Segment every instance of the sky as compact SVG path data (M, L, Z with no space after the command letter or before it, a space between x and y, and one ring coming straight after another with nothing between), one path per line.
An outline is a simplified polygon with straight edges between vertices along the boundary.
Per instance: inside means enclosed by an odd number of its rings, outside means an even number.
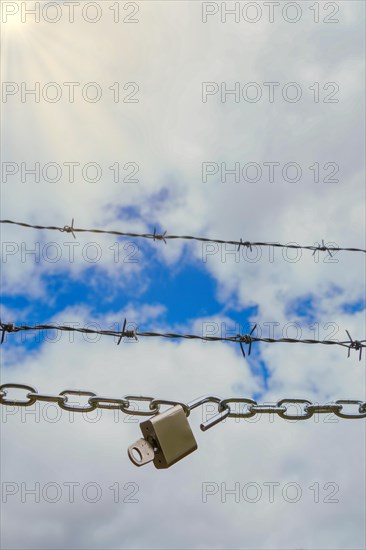
M314 2L196 2L190 1L80 2L1 2L1 219L58 227L96 228L136 233L164 232L229 240L257 241L365 248L365 130L364 3L360 1ZM199 449L167 470L156 470L152 464L137 468L128 460L127 449L140 436L139 417L106 410L73 414L46 403L26 407L1 407L1 544L4 549L167 549L360 550L365 547L365 421L318 414L306 421L292 422L262 414L249 419L230 418L204 433L199 426L213 412L212 404L193 410L189 418ZM1 322L21 324L58 323L121 330L124 319L137 330L223 336L249 332L256 323L259 336L348 340L346 329L357 341L365 338L365 254L348 252L333 254L266 248L249 249L179 240L159 241L97 234L44 231L1 224ZM29 384L45 395L78 388L104 396L142 395L187 403L203 395L254 399L259 403L274 403L287 397L323 403L344 399L365 401L365 357L339 346L254 343L251 355L243 358L238 344L152 338L117 343L114 337L49 332L7 334L1 349L1 383ZM24 399L24 392L11 391L12 396Z

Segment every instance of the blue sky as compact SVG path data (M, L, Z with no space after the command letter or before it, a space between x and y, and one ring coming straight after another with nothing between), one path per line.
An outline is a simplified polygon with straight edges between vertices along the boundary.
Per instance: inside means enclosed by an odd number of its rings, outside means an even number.
M136 259L148 258L149 269L138 276L135 283L125 285L121 291L112 291L113 279L101 274L97 265L90 266L84 276L73 279L67 271L51 276L42 276L46 294L40 301L15 291L13 295L3 295L1 302L9 312L18 312L14 318L4 320L21 325L47 324L56 315L65 309L86 306L88 310L87 324L92 323L98 319L98 326L103 329L121 330L123 321L118 314L133 304L136 311L145 304L161 309L155 320L150 320L140 323L138 317L126 319L140 331L155 331L154 325L165 326L166 330L195 333L194 329L189 330L196 319L214 319L216 329L210 325L208 335L231 335L248 333L254 326L258 313L258 306L242 308L236 302L237 298L232 296L228 304L218 298L218 283L197 260L192 259L190 252L195 243L187 246L183 254L184 261L169 268L157 258L154 244L134 240L133 244L137 250ZM296 328L285 335L278 332L279 322L271 319L263 322L256 334L265 337L296 337L321 338L317 325L316 302L317 298L313 293L295 299L288 303L286 313L288 318L305 332L299 335ZM45 341L58 340L60 336L49 331L45 333L22 333L7 336L6 346L20 348L35 352L45 345ZM270 383L270 372L261 356L261 344L257 343L252 350L252 356L246 364L256 377L262 378L262 390L253 393L253 399L259 399ZM365 310L365 302L361 300L353 303L341 303L341 311L349 315ZM336 287L328 289L328 295L342 295L342 289ZM114 320L102 326L99 321L105 314ZM328 327L326 339L334 336L333 325ZM238 265L238 270L245 277L245 266ZM139 289L139 277L143 277L146 284ZM120 238L120 245L132 242ZM236 346L237 353L241 356L240 346ZM197 334L205 334L203 327ZM116 342L111 339L111 346Z

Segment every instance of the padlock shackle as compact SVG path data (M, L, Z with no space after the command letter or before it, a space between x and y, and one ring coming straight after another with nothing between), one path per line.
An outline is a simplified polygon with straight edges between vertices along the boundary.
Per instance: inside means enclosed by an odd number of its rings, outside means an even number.
M223 400L219 397L213 396L202 396L188 403L188 406L191 411L196 408L206 403L210 402L218 404Z

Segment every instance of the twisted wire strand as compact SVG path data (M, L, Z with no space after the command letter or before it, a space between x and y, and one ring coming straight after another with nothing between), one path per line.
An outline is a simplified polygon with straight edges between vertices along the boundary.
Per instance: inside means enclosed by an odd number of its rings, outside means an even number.
M314 252L318 251L327 252L331 257L333 252L343 251L356 252L361 252L366 253L366 249L351 247L327 247L323 242L317 246L311 245L284 244L273 242L250 241L236 240L229 240L199 237L188 235L170 235L165 232L161 234L157 233L155 228L153 233L139 233L125 232L113 230L95 229L75 228L73 219L71 226L66 225L62 227L52 226L35 225L22 222L18 222L10 220L0 220L0 224L11 224L27 228L31 228L39 230L50 230L71 233L76 238L75 233L85 233L104 234L128 237L151 239L152 241L160 240L167 244L167 241L175 239L221 244L230 244L238 246L238 251L242 245L249 248L253 246L299 249L309 250Z
M253 336L256 325L249 334L238 334L235 336L203 336L196 334L168 333L145 331L140 332L136 329L132 330L126 330L126 318L123 325L122 331L93 329L91 328L81 328L57 324L23 325L18 326L12 323L2 323L0 320L0 326L2 333L1 343L4 342L5 333L15 333L23 331L31 331L54 330L65 332L74 332L86 334L98 334L104 336L112 336L118 338L119 345L123 337L137 339L140 337L156 337L172 339L178 339L197 340L215 342L228 342L239 343L245 358L245 352L243 347L243 343L249 346L249 350L248 355L250 355L252 344L256 342L272 343L305 344L312 345L319 344L344 347L348 349L348 358L350 355L350 350L354 349L359 352L359 358L361 361L362 349L366 347L366 340L353 340L347 330L349 340L342 341L328 340L304 339L284 338L265 338Z

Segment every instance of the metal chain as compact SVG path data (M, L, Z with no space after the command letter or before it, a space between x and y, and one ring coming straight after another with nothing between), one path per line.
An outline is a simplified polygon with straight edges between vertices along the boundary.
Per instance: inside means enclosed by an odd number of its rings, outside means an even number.
M18 222L10 220L0 220L0 224L11 224L27 228L42 230L49 230L70 233L76 239L75 232L99 234L103 234L150 239L154 241L163 241L166 245L168 240L176 239L185 240L192 240L200 242L204 242L220 244L231 244L237 246L239 251L241 246L249 248L251 251L253 246L274 247L280 248L301 249L313 251L313 256L316 251L327 252L332 258L332 252L345 251L366 253L365 249L350 247L345 247L347 248L326 246L323 239L321 244L317 242L317 246L290 244L287 245L273 242L261 242L237 240L229 240L215 239L203 237L197 237L188 235L169 235L166 231L160 234L156 232L156 228L154 228L154 232L150 234L148 233L143 234L117 231L115 230L90 229L76 228L74 227L74 218L70 226L66 225L62 227L54 226L49 226L35 225L22 222Z
M166 406L181 405L187 417L192 410L207 403L214 403L217 407L217 413L208 421L201 423L201 430L205 431L229 417L234 418L250 418L258 414L276 414L280 417L287 420L303 420L311 418L315 414L334 414L340 418L347 419L353 419L366 418L366 402L359 400L339 400L325 404L319 404L303 399L283 399L274 404L260 404L249 398L230 398L224 399L214 396L204 396L196 399L186 404L179 401L160 399L144 396L105 397L86 390L64 390L58 395L49 395L41 394L33 387L25 384L10 383L0 385L0 405L27 407L39 402L54 402L61 408L69 411L87 413L97 409L121 410L124 414L142 416L154 416L160 412L161 405ZM69 395L75 395L88 397L84 405L78 405L69 402ZM25 390L25 395L23 399L8 398L8 390ZM138 402L145 402L147 406L141 410L138 406ZM291 407L297 409L295 414L288 411Z

